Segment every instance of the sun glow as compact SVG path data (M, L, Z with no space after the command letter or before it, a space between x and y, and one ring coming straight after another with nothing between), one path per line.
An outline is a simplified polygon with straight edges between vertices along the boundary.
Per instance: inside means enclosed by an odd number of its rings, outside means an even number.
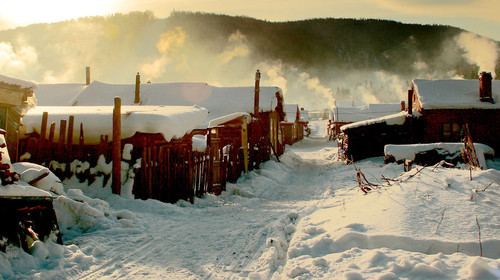
M47 0L43 1L35 0L15 0L2 3L2 8L0 11L0 17L17 24L24 25L35 23L57 22L82 17L100 15L112 14L116 3L119 0L93 0L79 1L57 0Z

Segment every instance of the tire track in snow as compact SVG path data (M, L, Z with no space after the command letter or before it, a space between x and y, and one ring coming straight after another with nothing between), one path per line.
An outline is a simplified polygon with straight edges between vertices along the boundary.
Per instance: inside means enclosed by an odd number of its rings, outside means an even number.
M173 207L177 209L171 214L148 210L138 211L142 202L131 201L129 206L136 209L137 218L132 229L117 229L114 235L107 232L95 232L81 238L81 246L88 252L95 248L102 248L102 253L95 256L95 264L77 276L82 279L111 278L157 278L210 279L246 278L263 264L269 266L268 274L270 278L278 267L286 264L286 252L288 244L282 248L284 256L269 260L270 239L282 238L288 243L293 234L287 226L291 224L290 213L298 213L315 205L327 189L331 188L333 177L333 166L328 160L318 161L304 159L298 154L285 155L280 166L287 165L278 170L280 179L272 177L276 175L263 172L261 176L271 176L272 185L269 189L254 197L247 198L228 194L215 198L208 202L209 206L188 206L184 208ZM321 149L325 142L312 141L289 150L312 149Z

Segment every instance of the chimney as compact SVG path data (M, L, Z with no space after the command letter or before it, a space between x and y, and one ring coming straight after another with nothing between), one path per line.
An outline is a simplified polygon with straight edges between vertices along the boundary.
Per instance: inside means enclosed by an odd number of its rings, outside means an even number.
M255 81L254 100L254 115L257 119L258 118L259 112L259 104L260 86L260 72L261 71L257 70L255 76Z
M413 89L409 89L411 90L408 90L408 104L407 108L408 110L408 114L411 115L413 110Z
M134 103L136 104L140 103L140 76L139 71L136 76L135 91L135 98Z
M90 67L86 67L86 85L89 85L91 80L90 75Z
M401 111L405 111L406 107L405 105L405 101L402 101L400 102L401 106Z
M481 102L488 102L493 103L492 92L492 76L490 72L481 72L479 75L479 98Z

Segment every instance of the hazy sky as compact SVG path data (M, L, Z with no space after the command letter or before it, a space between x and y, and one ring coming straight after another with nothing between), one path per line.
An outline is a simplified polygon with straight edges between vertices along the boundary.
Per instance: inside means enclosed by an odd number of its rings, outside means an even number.
M268 21L284 21L323 17L342 18L373 18L390 19L407 23L434 24L442 24L456 26L500 41L500 0L351 0L347 1L343 0L76 0L5 0L0 10L0 29L10 28L34 23L55 22L80 17L150 10L159 18L168 17L173 10L186 11L198 11L222 14L247 16Z

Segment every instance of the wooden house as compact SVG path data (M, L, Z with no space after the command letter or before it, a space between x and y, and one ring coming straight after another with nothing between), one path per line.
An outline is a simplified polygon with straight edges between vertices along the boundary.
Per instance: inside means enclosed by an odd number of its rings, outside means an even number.
M384 154L384 146L387 144L408 144L415 140L412 136L412 128L417 125L416 120L408 116L406 112L400 112L400 113L345 125L340 128L341 132L339 135L339 146L343 152L344 158L349 161L355 161L376 156L380 156Z
M279 87L269 86L260 87L260 72L258 81L256 77L256 85L245 87L218 87L198 82L160 83L142 83L130 84L109 84L96 81L87 86L68 105L81 106L112 105L114 96L120 96L124 105L138 104L142 105L167 106L191 106L196 105L209 109L209 114L202 128L207 128L209 121L221 117L235 113L248 113L261 121L264 128L269 135L273 148L280 155L284 149L282 136L279 124L285 118L283 92Z
M180 125L186 134L176 134L176 137L167 137L157 122L151 123L146 116L131 127L131 132L139 132L130 137L121 133L122 143L132 143L137 156L141 158L141 163L134 180L134 194L140 198L157 198L164 201L172 202L178 199L192 199L192 194L201 195L206 192L219 193L224 189L226 181L233 182L244 172L257 168L261 162L268 160L272 152L278 157L284 150L283 138L279 124L285 116L282 90L276 87L260 87L260 73L257 71L255 87L216 87L203 83L180 83L140 84L140 75L136 75L136 84L107 84L95 81L87 85L67 85L59 87L59 90L71 91L74 96L64 110L72 113L70 123L86 126L85 122L80 122L75 114L81 110L97 111L94 121L106 119L99 113L104 110L108 120L114 97L119 96L123 105L122 122L129 121L136 116L146 114L140 111L150 107L159 114L165 114L163 109L177 107L202 108L207 111L204 120L194 125ZM85 139L89 137L95 141L88 147L89 140L85 140L85 151L97 150L86 155L95 154L93 161L104 151L109 151L110 137L98 129L84 129ZM66 131L59 131L53 128L49 136L39 137L54 147L64 147L65 137L69 140ZM175 196L168 195L161 189L168 189L172 185L186 185L181 194ZM193 135L202 137L206 144L203 150L193 148ZM52 98L57 95L57 87L47 84L47 91L40 95ZM40 127L40 132L35 129L25 131L27 136L35 136L47 130ZM49 109L39 108L36 124L40 125L41 112ZM54 106L48 115L53 117L60 106ZM186 115L181 123L195 118ZM174 122L169 125L174 128L180 127L178 122ZM53 155L62 158L64 154L56 151ZM45 120L45 123L55 123L60 120ZM175 158L175 162L164 161ZM61 129L67 125L61 123ZM102 122L109 125L109 120ZM199 143L200 137L195 137ZM78 151L83 149L75 147Z
M423 123L422 131L416 131L420 137L423 143L440 142L461 142L464 136L464 127L468 126L471 138L475 142L489 145L498 153L500 149L500 112L500 81L492 80L491 73L481 72L479 80L428 80L418 79L414 80L408 93L410 113L414 112Z
M286 104L285 107L286 116L284 121L281 122L281 126L283 131L284 143L288 145L291 145L298 141L299 136L298 134L300 115L299 106L296 104Z
M397 103L381 104L369 104L367 105L361 102L351 102L336 101L337 106L333 108L332 120L330 123L330 138L335 139L341 133L340 127L352 123L373 119L400 112L405 110L404 104Z
M304 135L304 130L307 126L308 121L308 117L307 112L302 107L300 110L298 104L286 104L285 108L286 112L286 119L280 123L283 131L284 143L288 145L291 145L303 139Z
M71 164L76 160L89 163L92 168L98 166L101 155L108 162L114 158L113 147L118 142L119 156L116 162L124 162L129 166L123 181L124 184L130 179L134 182L133 194L138 198L154 198L164 201L173 202L179 199L192 199L194 195L206 191L207 185L196 184L191 176L195 168L205 164L199 160L202 156L192 150L193 131L204 123L209 111L198 106L132 106L119 106L118 114L116 106L39 106L29 112L23 119L22 139L20 149L24 153L22 159L49 166L53 160L60 165L65 163L65 168L53 170L61 179L77 175L83 180L90 180L95 176L87 172L83 174L72 174ZM115 142L115 116L118 115L119 129ZM131 145L132 154L121 153L127 144ZM116 193L121 194L121 182L112 189ZM128 176L130 170L135 172L133 177ZM123 166L118 168L119 176Z
M19 129L22 116L24 116L28 110L36 106L36 99L32 91L38 86L34 83L6 76L0 74L0 128L6 130L6 138L10 156L14 163L18 157L18 147Z
M339 143L347 159L357 160L369 157L383 155L385 144L407 144L449 142L463 142L467 126L472 142L485 144L493 148L496 152L500 151L500 127L496 124L500 123L500 103L496 103L500 98L500 81L492 81L491 73L482 72L479 80L434 80L414 79L408 94L408 104L406 112L342 126Z

